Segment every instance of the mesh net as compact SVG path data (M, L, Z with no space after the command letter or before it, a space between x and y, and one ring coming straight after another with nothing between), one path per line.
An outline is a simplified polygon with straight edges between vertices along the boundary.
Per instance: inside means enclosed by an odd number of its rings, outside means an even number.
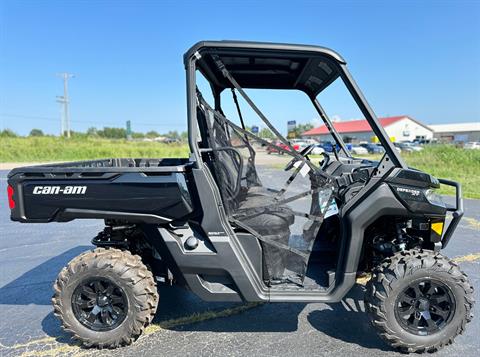
M336 207L333 197L333 186L330 180L319 174L311 163L298 159L291 171L270 168L256 164L257 152L266 155L266 148L271 145L227 119L223 114L211 108L198 94L198 120L206 130L209 164L221 193L224 208L233 227L250 233L259 239L263 251L264 279L272 284L289 281L302 285L306 273L308 262L314 243L324 219ZM270 183L274 182L276 187L267 187L264 182ZM283 175L283 182L277 178ZM286 155L292 155L287 150Z

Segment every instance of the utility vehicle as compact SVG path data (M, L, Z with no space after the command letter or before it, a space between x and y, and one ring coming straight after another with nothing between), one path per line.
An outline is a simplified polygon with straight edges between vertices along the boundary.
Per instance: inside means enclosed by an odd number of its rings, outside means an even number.
M64 328L86 346L113 347L129 344L138 337L155 316L158 300L157 284L182 285L206 301L293 302L339 302L354 285L358 273L372 273L365 295L366 309L378 334L394 347L411 352L434 351L452 342L470 320L473 306L473 289L466 276L455 263L440 253L449 243L463 213L461 185L408 167L394 147L347 69L345 60L333 50L317 46L227 41L204 41L194 45L184 56L187 81L187 105L190 155L189 159L128 158L108 159L19 168L12 170L8 177L8 191L12 220L22 222L63 222L84 218L104 219L106 228L91 240L97 248L73 259L60 273L54 285L53 307ZM329 130L335 149L319 159L310 156L313 144L298 152L251 99L251 93L266 89L303 94ZM330 85L344 85L385 150L379 162L353 157L333 125L319 98ZM248 131L241 108L241 103L247 104L282 145L276 145ZM265 146L288 156L284 168L256 165L256 159L266 159ZM441 184L456 187L456 206L445 205L436 191ZM223 103L231 95L234 114L228 114ZM199 85L201 76L208 84L206 90Z

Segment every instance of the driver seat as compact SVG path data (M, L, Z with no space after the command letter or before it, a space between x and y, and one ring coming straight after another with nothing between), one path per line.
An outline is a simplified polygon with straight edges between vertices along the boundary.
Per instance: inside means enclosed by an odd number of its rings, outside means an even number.
M197 114L198 120L207 123L203 128L208 129L207 135L209 147L213 150L213 155L208 155L209 159L207 163L220 190L225 210L229 217L256 232L263 238L287 245L290 237L290 231L289 226L294 223L295 215L289 207L275 204L275 192L262 186L260 180L258 180L253 160L247 160L251 166L246 170L254 170L249 174L254 177L243 177L244 161L240 153L232 144L226 131L224 123L219 123L213 115L209 115L203 107L199 104ZM261 241L266 265L264 276L265 280L279 279L283 276L284 266L284 251ZM247 141L243 145L250 145Z

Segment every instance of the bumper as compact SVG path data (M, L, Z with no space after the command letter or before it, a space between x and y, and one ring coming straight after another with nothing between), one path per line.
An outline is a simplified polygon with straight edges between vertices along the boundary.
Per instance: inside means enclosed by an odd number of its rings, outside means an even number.
M437 179L440 183L445 185L455 187L456 192L455 197L456 197L455 206L447 206L447 211L452 212L452 220L445 231L444 235L442 239L442 248L444 248L448 245L449 241L453 234L464 213L462 193L461 185L457 182L444 179Z

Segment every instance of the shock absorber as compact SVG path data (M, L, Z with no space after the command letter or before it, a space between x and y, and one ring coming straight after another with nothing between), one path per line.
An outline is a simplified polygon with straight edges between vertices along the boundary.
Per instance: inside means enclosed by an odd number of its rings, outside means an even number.
M407 225L403 222L397 222L395 226L396 228L396 245L397 251L402 251L406 249L407 243L405 235L403 231L403 230L406 226Z

